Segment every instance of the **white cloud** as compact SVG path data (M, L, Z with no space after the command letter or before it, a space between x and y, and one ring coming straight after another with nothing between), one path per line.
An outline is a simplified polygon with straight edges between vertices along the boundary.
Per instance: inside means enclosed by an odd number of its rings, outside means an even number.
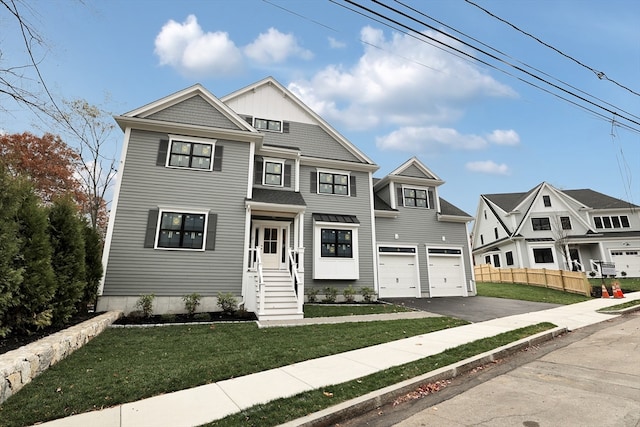
M245 47L244 52L249 58L261 64L269 64L280 63L293 56L307 60L313 57L312 52L299 46L295 37L291 34L284 34L274 28L269 28L266 33L262 33L257 37L255 41Z
M487 138L489 141L498 145L503 145L514 146L520 144L520 138L516 131L512 130L494 130Z
M445 128L434 126L427 127L404 127L392 132L385 136L376 138L376 144L379 149L386 150L396 150L412 152L434 152L443 149L470 150L476 150L484 148L488 145L487 141L480 136L471 134L460 134L457 130L450 128Z
M507 165L503 163L502 164L498 164L490 160L485 161L481 161L469 162L466 165L466 169L473 172L477 172L481 173L499 175L509 175L510 171Z
M160 59L160 64L170 66L185 74L208 75L227 75L238 71L242 66L242 54L226 32L204 32L198 23L196 16L190 14L182 24L170 19L161 29L155 40L155 53Z
M373 125L390 125L411 126L450 123L461 117L467 105L475 99L485 97L512 97L516 95L511 88L497 81L473 65L411 37L397 33L387 38L381 30L367 26L361 30L361 38L364 43L364 52L355 65L348 69L337 66L327 66L309 80L300 80L290 83L289 88L314 110L331 122L343 123L351 129L369 129ZM433 37L440 37L434 33L427 33Z
M339 49L344 48L347 46L346 43L342 42L338 40L333 37L328 37L329 44L331 48L335 49Z

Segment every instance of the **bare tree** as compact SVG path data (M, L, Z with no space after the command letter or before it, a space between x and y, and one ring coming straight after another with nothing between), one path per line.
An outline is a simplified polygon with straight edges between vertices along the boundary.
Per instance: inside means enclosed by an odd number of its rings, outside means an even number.
M565 266L568 270L572 270L573 262L571 259L568 246L570 228L566 227L562 220L563 216L559 213L554 213L552 216L552 221L551 225L554 242L556 250L562 254Z
M78 178L82 184L86 197L86 204L83 208L84 213L89 217L92 227L103 235L105 231L108 217L107 210L109 191L116 177L116 161L115 154L118 148L111 138L111 134L115 126L110 113L97 106L89 104L84 98L64 102L64 112L56 119L63 132L76 144L71 144L81 159L78 166Z

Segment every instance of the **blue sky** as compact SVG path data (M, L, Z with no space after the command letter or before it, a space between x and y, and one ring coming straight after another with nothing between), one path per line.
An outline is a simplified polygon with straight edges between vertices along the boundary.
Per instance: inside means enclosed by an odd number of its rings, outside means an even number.
M612 125L612 115L590 104L602 117L586 111L491 67L452 54L325 0L147 1L133 0L91 1L29 1L24 14L46 40L48 48L35 50L44 78L55 97L70 99L83 98L119 115L199 82L219 98L267 76L275 77L381 166L375 176L382 177L414 155L445 181L440 195L474 216L480 193L525 192L544 180L561 189L590 188L640 205L640 133ZM511 62L557 84L570 83L573 92L640 122L640 97L609 80L640 93L640 3L636 1L549 0L477 1L479 5L584 64L580 65L462 0L402 1L441 22L436 24L415 12L409 13L448 33L461 37L443 24L478 40L470 43L507 54ZM28 131L42 134L42 126L29 111L0 96L0 130L10 133ZM0 67L24 62L24 50L9 15L0 11ZM417 23L403 19L410 26L520 78L551 88ZM113 147L120 147L123 135L118 128L113 133ZM584 66L603 71L610 80L599 78ZM386 4L407 11L399 2L385 0ZM359 3L381 10L366 0Z

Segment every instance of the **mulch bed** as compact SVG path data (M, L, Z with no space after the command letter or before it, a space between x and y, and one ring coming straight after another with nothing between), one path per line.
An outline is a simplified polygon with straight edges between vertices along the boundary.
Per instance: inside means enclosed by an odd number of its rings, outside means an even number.
M222 312L203 312L190 316L186 314L173 314L155 315L147 317L139 316L134 316L122 317L113 323L116 325L143 325L166 324L194 323L219 322L255 321L257 318L254 313L246 312L241 312L233 314L226 314Z
M64 326L50 326L31 333L27 335L10 335L0 340L0 355L36 341L47 336L83 322L103 313L99 313L90 313L82 315L77 315L70 319L69 323Z

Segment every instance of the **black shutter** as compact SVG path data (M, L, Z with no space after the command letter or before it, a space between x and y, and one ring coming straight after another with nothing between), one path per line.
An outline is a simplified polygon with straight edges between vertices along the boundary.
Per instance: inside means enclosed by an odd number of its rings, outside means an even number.
M222 169L223 146L219 145L216 145L215 148L213 164L213 171L221 171Z
M428 197L429 209L436 209L436 206L434 200L434 193L432 189L429 189L428 192Z
M357 196L356 187L356 177L353 175L351 175L350 178L350 196L355 197Z
M285 164L284 169L284 186L287 187L291 187L291 168L292 170L291 164Z
M168 146L169 140L167 139L161 139L159 143L159 147L157 157L157 161L156 165L159 166L164 166L166 165Z
M310 174L310 191L313 195L313 193L317 193L317 172L315 171L311 171Z
M206 245L205 250L215 250L215 243L217 223L217 214L213 213L208 213L208 222L206 234Z
M264 163L262 157L256 157L255 161L254 170L254 184L260 185L262 184L263 170Z
M290 131L290 123L288 122L283 122L283 133L289 133Z
M144 244L144 248L154 248L155 245L158 216L159 209L153 209L148 211L148 215L147 226Z
M401 207L404 206L403 191L401 186L396 186L397 200L397 207Z

